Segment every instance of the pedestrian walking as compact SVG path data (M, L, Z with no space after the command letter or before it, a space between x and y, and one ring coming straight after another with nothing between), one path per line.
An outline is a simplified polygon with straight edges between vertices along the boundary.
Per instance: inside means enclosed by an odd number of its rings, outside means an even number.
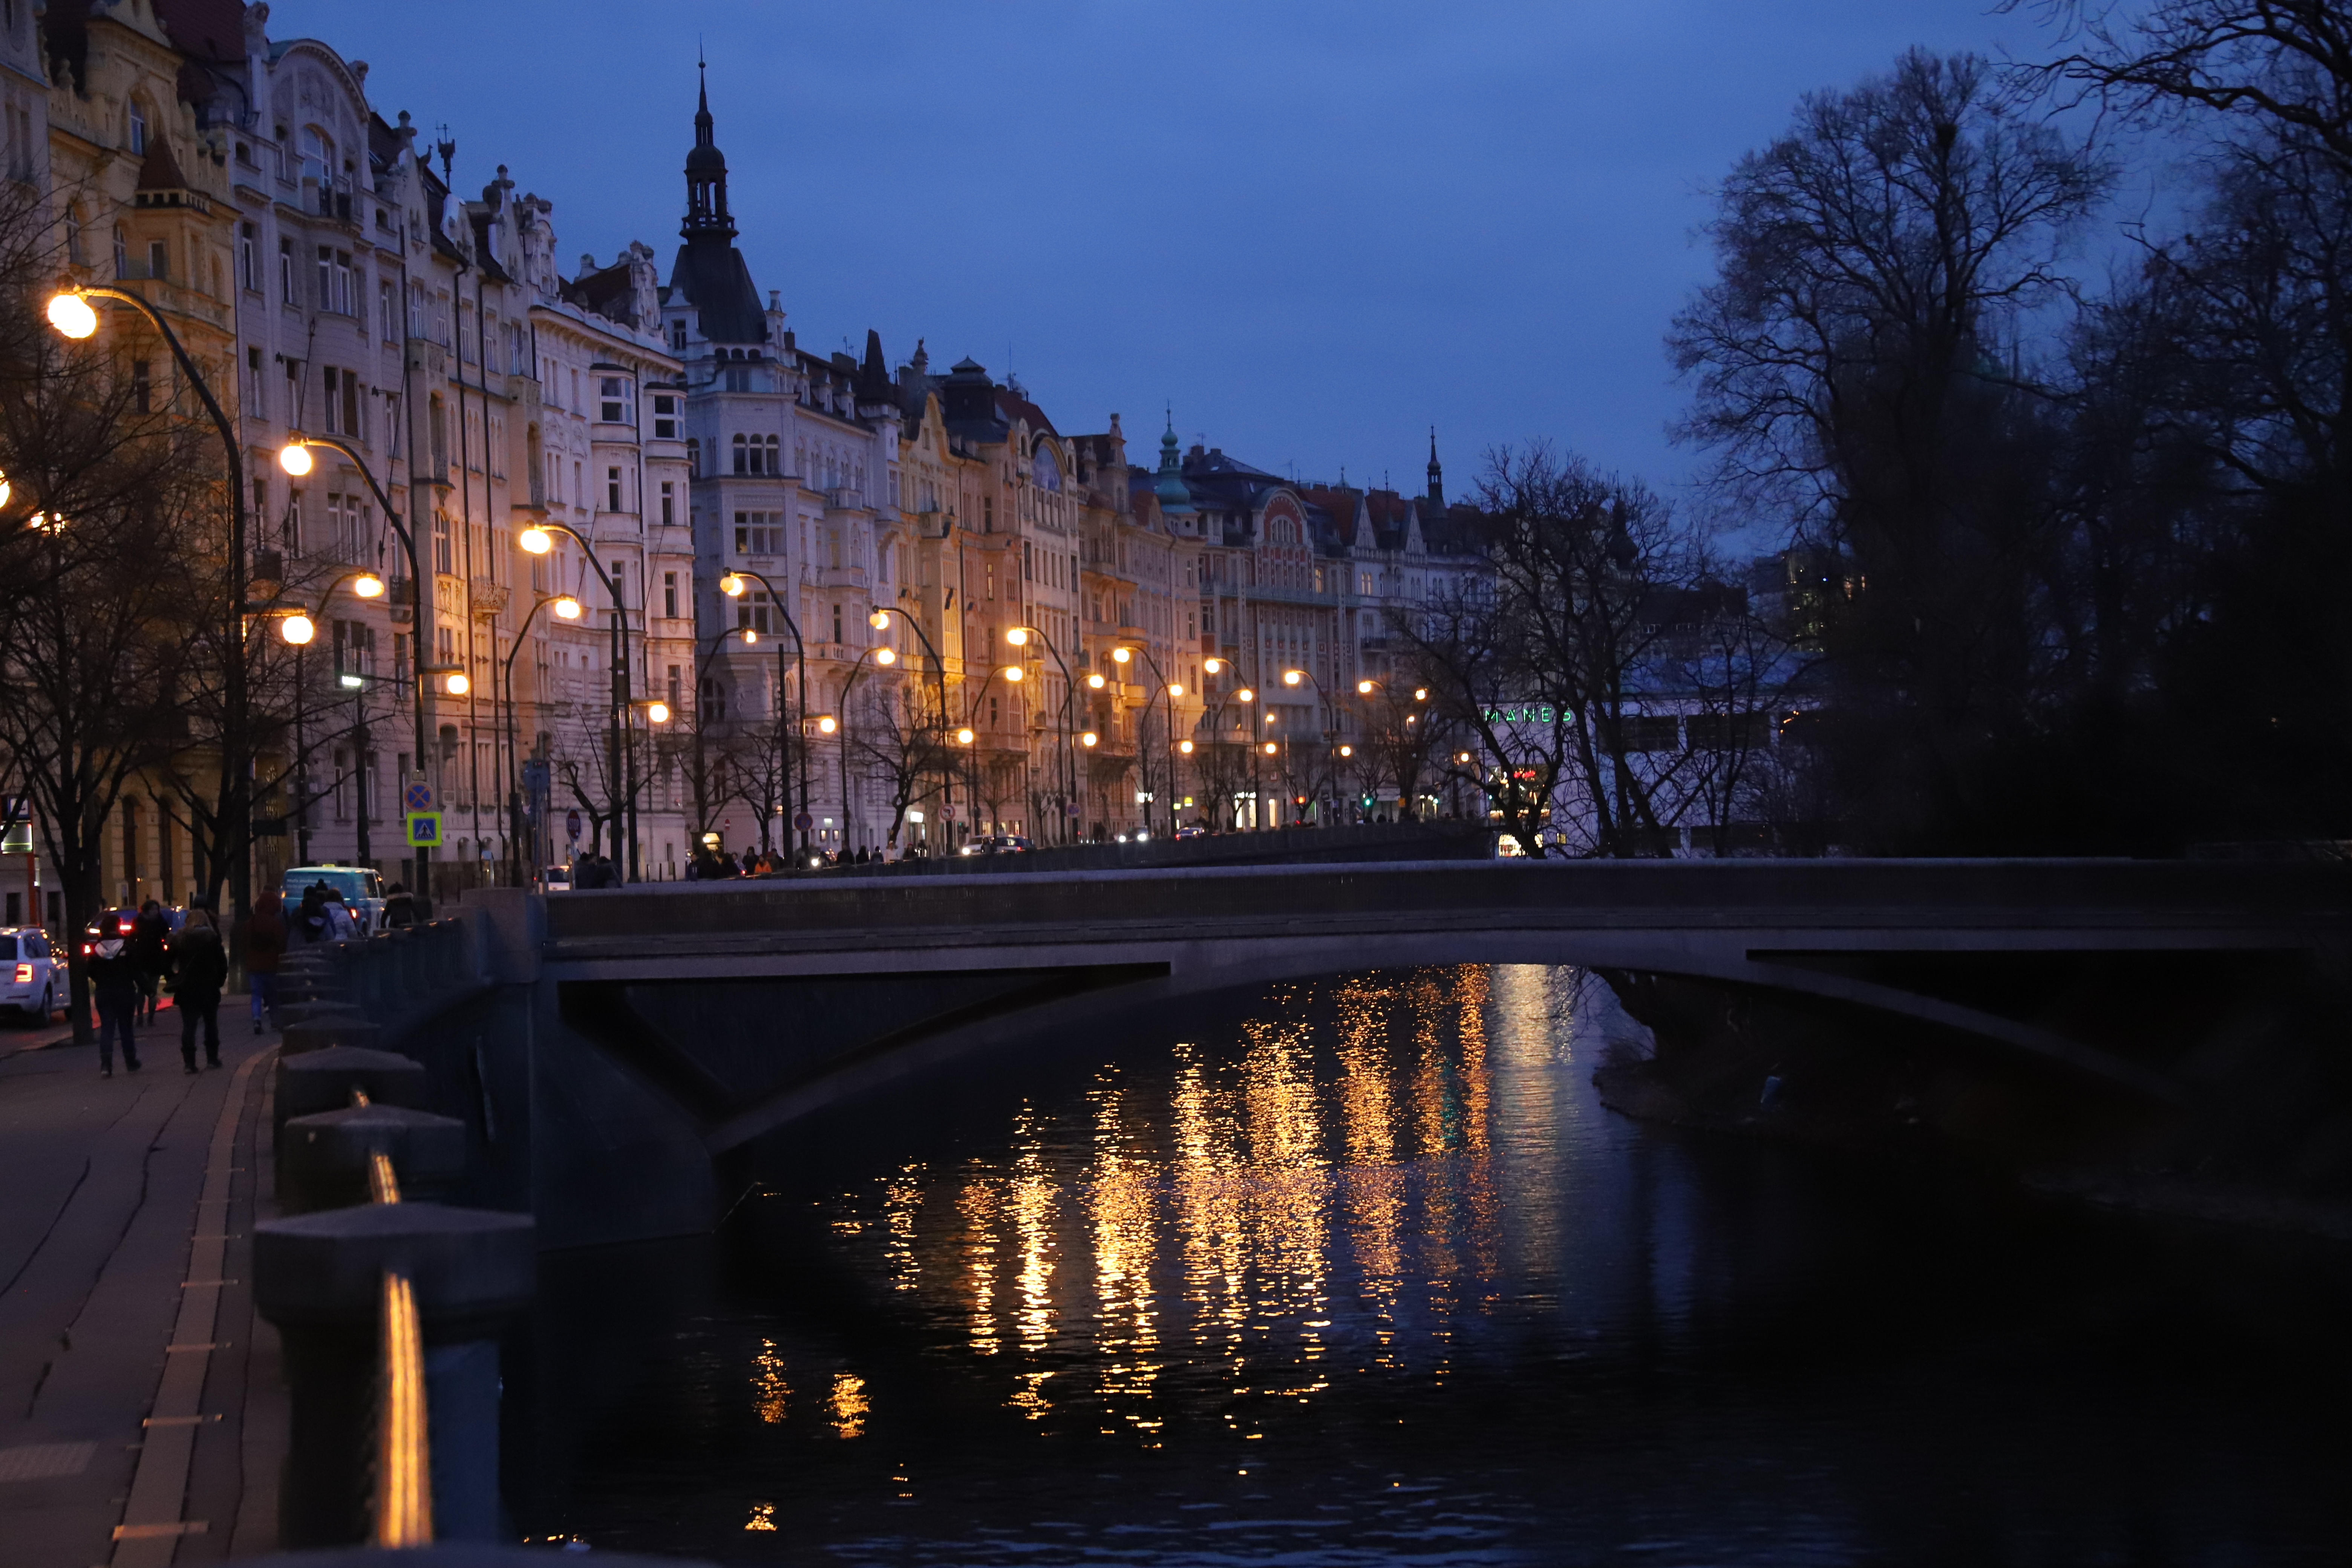
M136 968L136 986L139 997L138 1021L152 1023L158 1010L161 982L171 967L167 949L171 933L171 923L156 900L150 899L143 903L133 923L129 945Z
M170 945L174 974L175 1008L181 1013L181 1050L185 1073L196 1073L195 1053L198 1026L202 1025L207 1068L221 1067L217 1009L228 972L227 953L213 912L200 900L191 905L185 922Z
M328 910L328 889L322 881L304 890L295 914L289 921L291 945L306 947L334 939L335 921Z
M383 923L386 930L404 928L419 922L416 898L402 884L394 881L388 889L383 910Z
M126 1070L135 1073L141 1069L132 1026L140 1003L137 961L117 922L108 916L102 924L85 932L85 972L99 1016L99 1039L102 1077L113 1077L112 1052L115 1037L119 1034Z
M288 945L289 933L281 891L270 888L258 897L247 930L246 967L249 984L253 1034L263 1034L266 1022L274 1025L275 993L280 960Z

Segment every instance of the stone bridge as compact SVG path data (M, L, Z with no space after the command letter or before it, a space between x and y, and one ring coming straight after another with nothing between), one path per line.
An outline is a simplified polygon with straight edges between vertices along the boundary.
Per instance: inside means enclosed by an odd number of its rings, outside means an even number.
M2343 958L2352 942L2352 869L2326 865L2082 860L1726 860L1612 862L1422 862L792 880L677 884L532 897L507 889L469 896L462 912L470 959L419 984L384 939L353 946L353 991L375 1007L382 1042L425 1060L440 1110L466 1117L480 1147L478 1202L535 1210L548 1245L598 1242L705 1229L719 1208L714 1161L848 1098L892 1089L979 1052L1019 1073L1022 1045L1052 1032L1196 994L1351 970L1471 962L1568 964L1698 978L1909 1022L1965 1048L2005 1052L2141 1099L2179 1100L2168 1062L2195 1041L2162 1038L2147 1010L2106 1006L2198 965L2242 971Z

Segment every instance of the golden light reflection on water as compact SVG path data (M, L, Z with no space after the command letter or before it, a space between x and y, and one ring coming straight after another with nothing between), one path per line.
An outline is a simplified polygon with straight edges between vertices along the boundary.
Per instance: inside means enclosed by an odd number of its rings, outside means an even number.
M950 1326L964 1351L999 1364L1003 1404L1039 1422L1070 1418L1157 1447L1181 1398L1210 1409L1234 1436L1253 1437L1272 1407L1314 1402L1341 1374L1376 1371L1443 1380L1465 1315L1486 1311L1499 1290L1505 1183L1496 1147L1498 1093L1515 1094L1508 1117L1530 1131L1552 1116L1549 1089L1498 1089L1489 1006L1510 1044L1500 1058L1506 1072L1548 1063L1551 1047L1523 1037L1547 1022L1527 997L1557 990L1539 970L1507 997L1491 995L1488 969L1475 966L1374 974L1273 989L1240 1026L1237 1046L1179 1042L1165 1058L1135 1053L1098 1070L1080 1098L1024 1103L995 1152L937 1170L911 1163L835 1203L827 1217L841 1246L873 1257L879 1277ZM827 1414L842 1437L858 1436L870 1415L859 1379L837 1373ZM761 1362L753 1380L759 1410L783 1412L782 1368Z

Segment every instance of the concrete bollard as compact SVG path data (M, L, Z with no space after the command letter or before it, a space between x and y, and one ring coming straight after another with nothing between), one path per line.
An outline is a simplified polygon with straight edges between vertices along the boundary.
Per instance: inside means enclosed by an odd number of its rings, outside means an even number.
M371 1154L380 1152L390 1157L404 1194L429 1200L446 1195L464 1173L467 1132L463 1121L404 1107L372 1104L289 1118L279 1131L277 1153L278 1196L283 1210L299 1214L368 1202Z
M374 1104L415 1110L426 1109L428 1089L425 1069L421 1062L392 1052L336 1045L299 1055L281 1056L275 1070L274 1133L280 1134L287 1120L348 1108L353 1089L363 1090Z
M379 1048L383 1036L380 1025L356 1008L336 1005L307 1004L289 1011L291 1015L281 1026L283 1053L293 1056L336 1047Z
M255 1301L260 1313L281 1331L291 1417L280 1498L280 1543L295 1550L354 1543L368 1538L374 1398L379 1363L378 1316L385 1270L401 1272L414 1287L425 1344L425 1391L436 1534L444 1542L489 1542L499 1537L498 1335L530 1301L535 1263L530 1217L405 1201L367 1205L263 1223L254 1232ZM422 1552L401 1552L402 1565L431 1561Z

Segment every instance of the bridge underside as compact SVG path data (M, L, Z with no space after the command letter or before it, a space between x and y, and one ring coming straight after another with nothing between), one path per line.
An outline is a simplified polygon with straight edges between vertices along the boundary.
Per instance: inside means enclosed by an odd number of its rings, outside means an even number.
M1203 994L1352 971L1472 963L1561 964L1707 980L1882 1014L2158 1101L2178 1101L2181 1089L2146 1056L2035 1017L2055 994L2191 960L2225 963L2276 952L2260 943L2220 947L2208 936L2158 947L2085 934L2074 947L1955 936L1932 946L1895 942L1885 930L1746 933L1736 942L1656 931L1555 931L1487 928L1431 931L956 946L914 951L871 945L839 951L608 961L550 965L563 1022L690 1114L707 1148L720 1153L852 1098L919 1078L956 1059ZM1998 988L2025 1005L1995 1010L1977 998ZM2042 983L2020 988L2016 977L2030 970Z

